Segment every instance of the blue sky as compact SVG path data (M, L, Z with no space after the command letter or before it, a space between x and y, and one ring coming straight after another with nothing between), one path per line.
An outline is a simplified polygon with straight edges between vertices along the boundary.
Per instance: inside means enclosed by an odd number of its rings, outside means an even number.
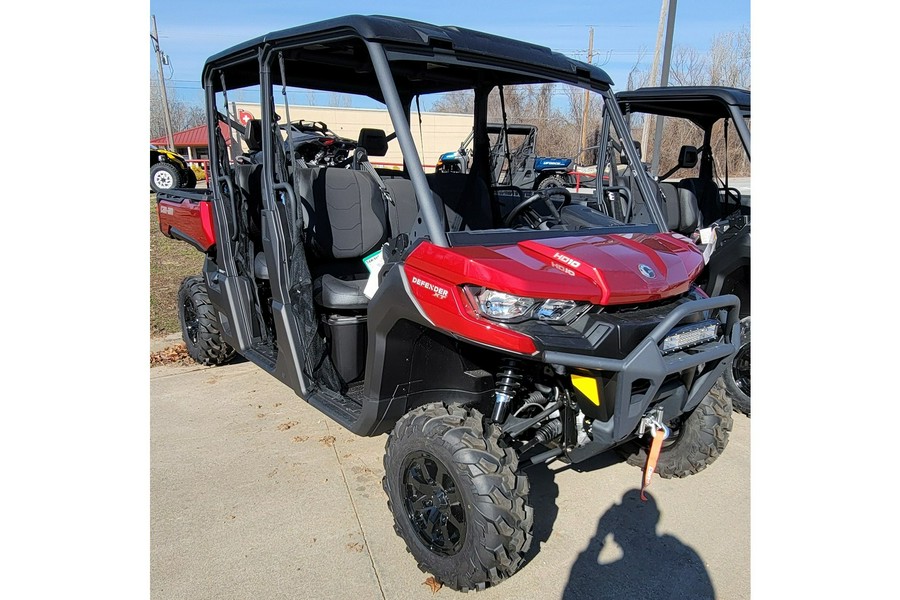
M451 2L407 2L384 0L376 3L359 1L317 2L242 1L188 2L181 0L151 0L150 13L156 16L162 50L170 56L170 67L164 67L169 89L174 88L179 99L186 101L200 101L199 80L202 67L208 57L235 44L271 31L348 14L380 14L404 17L442 25L457 25L544 45L585 61L590 26L594 27L594 62L610 74L618 89L624 89L629 71L643 52L643 64L649 69L655 45L661 2L657 0L570 0L557 4L529 0L493 2L462 0ZM750 0L683 0L677 4L674 44L706 49L716 34L750 27ZM156 59L148 38L148 65L151 76L156 77ZM153 27L148 14L148 29Z

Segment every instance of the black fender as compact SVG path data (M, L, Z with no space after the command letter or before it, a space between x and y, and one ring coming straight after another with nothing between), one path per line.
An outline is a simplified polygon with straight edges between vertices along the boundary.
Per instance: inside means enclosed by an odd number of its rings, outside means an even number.
M368 305L368 326L369 330L363 408L359 421L352 428L359 435L376 435L390 431L397 420L410 410L427 403L439 401L449 404L471 404L489 401L493 397L494 385L491 352L472 347L435 328L418 308L407 287L401 265L395 265L386 272L378 290Z
M743 228L723 246L714 251L706 268L707 272L706 282L702 289L710 296L719 296L725 293L731 293L735 283L743 283L746 287L746 298L739 294L742 307L741 314L749 314L749 290L750 286L749 275L751 261L750 232L750 224Z

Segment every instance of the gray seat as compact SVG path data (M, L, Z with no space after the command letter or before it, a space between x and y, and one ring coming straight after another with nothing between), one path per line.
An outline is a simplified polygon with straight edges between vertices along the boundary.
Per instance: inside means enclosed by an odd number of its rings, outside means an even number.
M387 223L383 198L375 182L366 173L345 169L329 168L301 169L307 193L301 194L305 202L309 220L306 232L306 240L311 271L314 278L314 296L317 303L327 308L355 310L366 308L368 300L361 292L369 275L361 259L381 247L387 237Z
M443 209L446 230L451 231L464 231L490 229L494 226L491 211L489 190L482 180L476 177L455 173L426 174L426 179L439 207ZM402 233L409 234L419 222L419 210L413 185L409 179L400 178L384 179L392 201L388 206L388 218L392 237Z
M429 186L439 201L439 206L443 206L447 231L466 231L490 229L494 227L491 205L490 191L482 179L474 171L467 174L457 173L434 173L426 175Z
M695 199L700 212L702 216L702 222L707 225L726 216L719 200L719 188L715 183L709 180L696 178L684 178L678 184L679 194L692 195Z
M690 235L701 225L701 216L698 207L697 199L689 189L677 187L670 183L661 183L660 187L665 197L663 209L667 219L667 224L669 229L685 235Z
M368 279L345 280L326 274L314 280L313 286L314 296L316 303L329 308L344 309L361 309L367 307L368 299L363 292Z

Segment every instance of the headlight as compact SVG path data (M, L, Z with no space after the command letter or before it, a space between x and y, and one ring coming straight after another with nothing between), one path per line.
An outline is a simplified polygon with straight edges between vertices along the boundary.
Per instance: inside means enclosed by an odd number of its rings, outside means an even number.
M472 288L467 287L465 291L476 310L483 316L490 319L503 322L516 322L532 318L545 321L562 322L585 306L572 300L538 299L518 296L490 289Z
M546 300L536 311L536 315L539 320L560 321L571 313L576 308L576 302L569 300Z
M533 299L513 295L493 290L486 289L475 295L476 305L479 311L483 316L500 321L508 321L522 317L530 310L535 303Z
M716 340L719 336L719 321L714 320L710 320L699 323L689 325L673 329L663 340L661 349L663 354L669 353L701 344L706 342Z

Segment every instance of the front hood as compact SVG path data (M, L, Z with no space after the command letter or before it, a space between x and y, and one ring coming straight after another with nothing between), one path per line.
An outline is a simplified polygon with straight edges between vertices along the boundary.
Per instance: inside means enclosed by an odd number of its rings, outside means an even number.
M619 234L565 237L525 241L506 246L441 248L426 242L419 245L408 257L407 264L455 285L472 284L527 297L580 300L603 305L612 305L654 301L685 293L704 267L703 255L693 244L668 233L650 234Z

